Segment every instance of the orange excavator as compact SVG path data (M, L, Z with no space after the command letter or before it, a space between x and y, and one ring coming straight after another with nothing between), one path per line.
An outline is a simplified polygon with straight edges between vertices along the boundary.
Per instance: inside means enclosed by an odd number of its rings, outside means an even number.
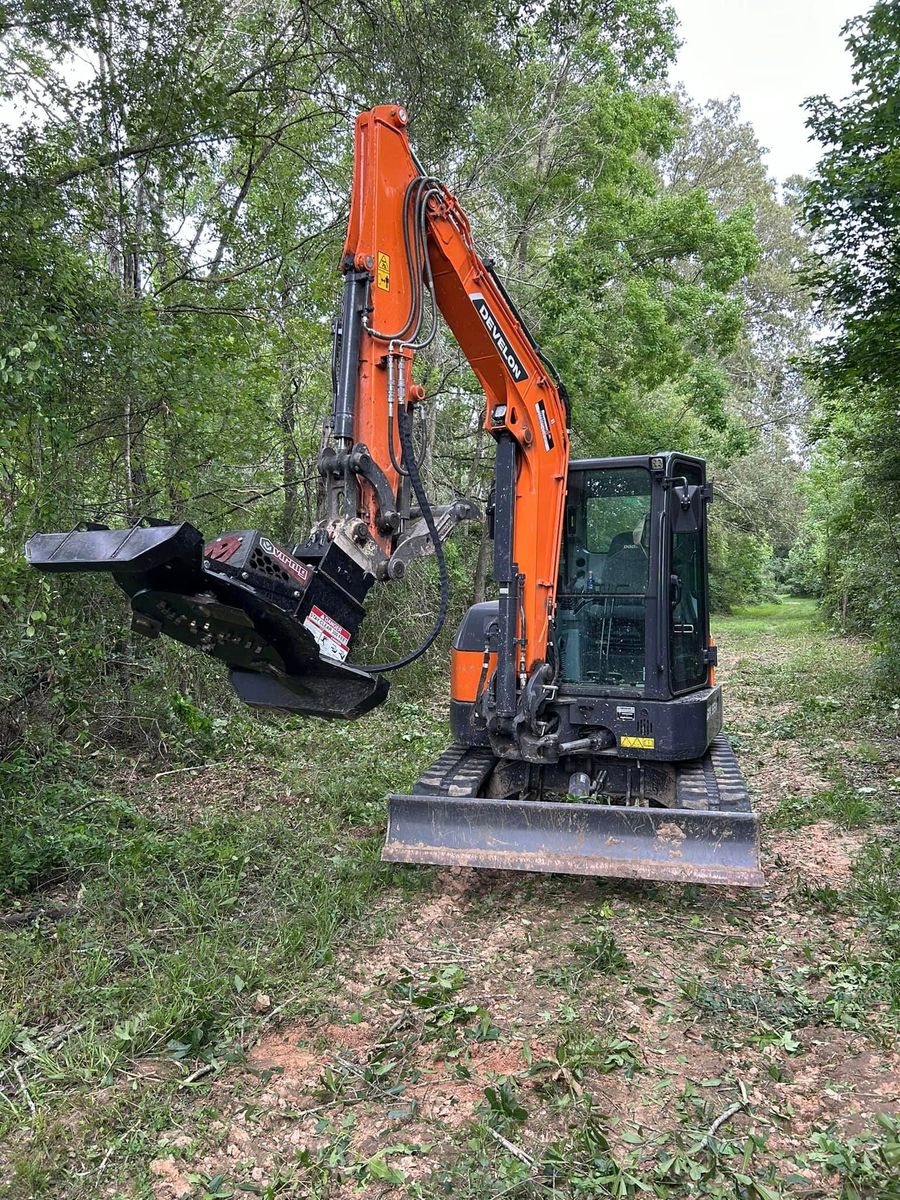
M256 530L230 530L207 542L193 526L148 520L123 530L94 525L29 538L26 557L42 571L109 571L130 599L136 633L172 637L226 663L236 692L250 705L327 718L358 718L387 698L389 675L428 651L445 621L450 593L443 544L458 523L481 517L468 499L432 505L421 480L422 439L415 434L425 390L412 378L415 355L433 340L441 313L485 392L484 428L497 445L489 511L496 598L468 609L452 648L450 712L454 742L424 773L411 794L390 796L384 858L395 861L760 886L757 822L734 753L722 733L723 711L708 618L707 511L712 495L703 460L675 452L569 461L569 401L555 371L526 326L490 262L479 254L465 212L446 187L423 170L410 146L405 108L389 104L362 114L356 124L352 204L342 260L343 298L333 337L333 409L318 461L322 482L320 516L306 541L286 548ZM434 625L417 646L392 663L360 664L352 656L370 589L401 579L415 560L435 555L442 594Z

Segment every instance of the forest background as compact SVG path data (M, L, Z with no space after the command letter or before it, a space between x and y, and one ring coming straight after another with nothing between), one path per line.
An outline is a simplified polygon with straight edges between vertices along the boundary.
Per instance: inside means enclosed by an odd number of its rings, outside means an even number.
M816 596L841 627L876 638L881 683L890 695L900 676L897 391L900 195L900 10L884 2L846 27L856 90L846 102L812 97L807 122L825 149L814 180L773 181L736 97L699 107L666 81L678 45L675 13L659 0L440 3L153 0L28 2L0 6L0 98L10 119L0 143L0 592L4 631L0 675L0 724L15 779L59 745L132 745L161 752L211 729L230 705L220 672L185 650L131 641L123 600L107 582L39 578L23 564L24 537L88 520L131 521L145 514L192 522L208 534L254 525L289 543L305 536L316 509L316 455L330 398L330 325L339 293L338 263L349 198L352 123L358 110L396 98L408 107L418 157L460 197L476 233L571 392L576 455L645 453L668 447L706 456L714 479L712 597L719 610L789 592ZM423 473L434 497L488 494L492 457L482 432L482 394L447 333L419 358L432 442ZM366 635L382 656L399 650L436 603L435 574L425 566L409 584L392 588ZM455 616L490 587L487 535L472 525L450 544ZM407 687L432 686L440 649L407 678Z

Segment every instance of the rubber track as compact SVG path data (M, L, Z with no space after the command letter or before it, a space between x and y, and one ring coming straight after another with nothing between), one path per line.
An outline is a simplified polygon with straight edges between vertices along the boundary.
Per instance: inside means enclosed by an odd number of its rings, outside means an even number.
M703 759L677 765L676 794L676 804L679 809L692 809L698 811L712 811L751 812L751 806L749 794L732 747L726 735L720 733L714 740L708 752Z
M750 798L734 752L727 737L720 732L703 759L677 765L676 790L676 808L696 811L735 812L751 812ZM414 789L416 794L450 797L476 797L497 760L489 748L473 747L451 744L420 778Z
M450 745L421 777L414 788L415 794L436 795L455 797L476 797L481 786L497 762L496 758L489 748L463 746L455 743Z

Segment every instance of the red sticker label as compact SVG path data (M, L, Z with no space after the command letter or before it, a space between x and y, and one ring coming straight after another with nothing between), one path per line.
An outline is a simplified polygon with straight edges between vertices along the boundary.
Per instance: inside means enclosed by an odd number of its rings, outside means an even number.
M232 535L223 535L208 544L204 550L204 556L211 561L227 562L240 547L242 543L242 538Z
M310 632L318 644L322 655L341 661L345 660L349 650L350 632L317 606L313 605L303 624Z

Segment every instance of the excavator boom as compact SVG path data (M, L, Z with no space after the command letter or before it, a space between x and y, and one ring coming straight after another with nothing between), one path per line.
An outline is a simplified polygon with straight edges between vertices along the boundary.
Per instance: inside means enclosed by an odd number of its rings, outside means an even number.
M423 396L410 377L415 352L430 343L439 309L483 389L486 400L485 428L497 443L495 511L495 576L501 594L499 684L505 716L514 716L518 681L546 658L558 572L569 449L567 404L552 370L522 322L491 266L477 251L467 217L449 189L424 174L410 147L405 110L399 106L382 106L361 115L356 124L354 177L350 217L343 258L345 288L333 436L348 453L349 444L364 445L375 464L380 464L392 496L403 483L396 454L404 411ZM388 550L388 522L373 482L362 480L358 505L374 540Z

